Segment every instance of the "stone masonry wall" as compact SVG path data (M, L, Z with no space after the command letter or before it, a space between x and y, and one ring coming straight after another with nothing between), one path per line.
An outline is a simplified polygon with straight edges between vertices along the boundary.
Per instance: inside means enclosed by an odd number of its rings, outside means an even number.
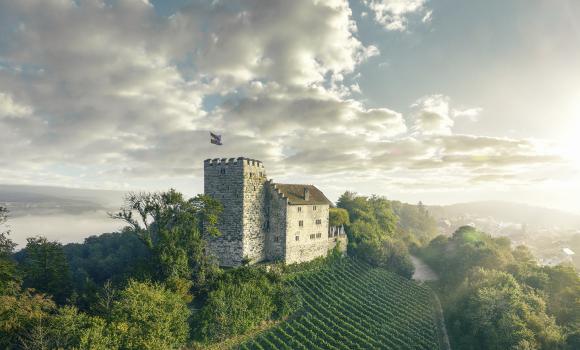
M328 238L328 249L329 251L333 249L338 245L339 246L338 250L344 254L345 254L347 249L348 241L347 237L345 234L335 237Z
M287 235L286 232L286 211L288 203L287 198L283 198L279 192L276 189L275 185L268 181L266 187L268 190L266 195L267 211L267 234L266 238L267 250L267 259L271 261L285 260L285 252Z
M221 266L237 266L241 264L244 258L249 258L253 262L263 261L266 257L265 240L265 191L266 174L262 162L241 157L237 158L205 160L204 165L204 193L221 202L224 208L218 226L221 233L220 237L208 237L208 250L217 257Z
M243 161L231 158L229 159L222 159L206 160L204 163L204 194L208 195L222 203L224 209L218 223L218 227L221 233L220 237L208 237L208 248L211 253L217 257L221 266L235 266L241 263L243 256L243 243L242 236L243 228L242 224L243 206Z
M243 169L243 184L244 188L243 207L243 226L244 230L243 245L243 257L250 259L251 262L259 262L266 259L266 214L267 210L266 203L266 176L265 169L261 162L245 159Z
M317 205L287 205L286 224L287 229L285 263L305 262L321 256L326 256L328 251L328 233L329 205ZM320 224L316 224L316 220L320 220ZM302 221L302 226L299 225Z

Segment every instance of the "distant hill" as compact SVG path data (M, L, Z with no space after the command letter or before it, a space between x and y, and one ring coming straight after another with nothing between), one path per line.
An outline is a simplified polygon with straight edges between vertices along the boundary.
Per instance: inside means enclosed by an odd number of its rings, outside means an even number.
M429 206L428 208L431 214L437 219L463 216L468 215L480 217L491 217L498 221L526 224L530 227L551 227L558 226L562 228L580 228L580 216L562 211L523 204L519 203L499 201L482 201L456 204L443 206Z
M69 214L74 215L86 212L102 211L117 209L122 203L124 193L117 191L78 189L70 188L46 186L14 185L4 185L0 184L0 205L4 205L8 207L12 217L39 215Z
M123 226L121 222L108 217L107 212L117 210L123 202L124 193L119 191L93 190L46 186L8 185L0 185L0 205L5 206L9 209L8 227L12 232L11 238L19 245L17 249L21 248L26 242L27 237L39 235L64 243L73 242L81 242L85 237L106 232L114 232Z

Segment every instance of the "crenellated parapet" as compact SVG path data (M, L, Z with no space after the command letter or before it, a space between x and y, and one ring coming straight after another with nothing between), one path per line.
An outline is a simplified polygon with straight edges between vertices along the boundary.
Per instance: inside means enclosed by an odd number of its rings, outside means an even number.
M243 157L239 157L237 158L220 158L208 159L204 160L204 166L241 166L246 165L248 166L264 168L263 164L261 161L249 158Z
M267 184L270 188L273 194L274 193L276 195L278 199L280 199L286 203L288 203L288 197L279 189L277 184L272 181L274 180L271 179L269 180L268 180Z

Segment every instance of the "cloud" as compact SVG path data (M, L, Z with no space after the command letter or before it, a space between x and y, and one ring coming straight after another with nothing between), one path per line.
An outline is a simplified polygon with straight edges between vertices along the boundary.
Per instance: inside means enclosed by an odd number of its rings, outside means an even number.
M204 37L196 55L196 65L206 74L211 74L238 82L267 79L281 84L306 85L322 83L327 75L350 73L363 60L379 53L375 46L364 47L354 35L357 31L355 22L351 18L351 11L347 1L337 0L314 1L306 0L251 0L249 1L218 1L208 5L194 6L184 12L182 16L191 16L208 35Z
M11 95L0 92L0 118L16 118L31 114L32 112L32 108L28 106L19 104L20 103L15 102Z
M456 109L453 110L453 116L456 118L466 118L472 121L477 121L479 115L483 112L483 108L479 107L475 107L473 108L469 108L460 110Z
M438 94L424 96L411 105L412 109L411 118L413 122L413 129L416 133L423 134L451 134L456 119L461 118L466 118L472 121L476 121L484 109L480 107L476 107L460 109L450 108L450 97Z
M452 129L458 117L476 120L482 111L479 107L456 108L449 97L435 93L416 100L409 116L383 105L368 106L361 99L356 77L363 62L379 54L377 47L361 43L346 0L266 0L195 2L167 16L160 15L151 3L137 0L101 1L60 1L24 0L0 3L0 76L0 181L114 187L122 188L128 183L171 185L200 174L203 158L245 156L263 160L272 175L289 177L329 175L328 183L339 183L339 178L381 182L388 177L393 184L420 186L412 177L457 183L486 174L517 172L521 174L561 161L534 141L458 134ZM376 15L378 11L389 30L404 30L409 15L425 11L425 1L366 1ZM209 129L223 134L224 146L217 147L208 143Z
M454 124L454 122L450 114L449 97L441 95L430 95L421 98L412 104L413 111L411 116L413 120L413 130L418 133L423 134L451 134L451 129Z
M426 9L425 5L428 0L363 0L363 2L372 12L373 10L375 20L387 30L392 31L403 31L407 29L408 25L408 17L412 15L419 15L419 17L423 23L429 23L432 16L432 11Z

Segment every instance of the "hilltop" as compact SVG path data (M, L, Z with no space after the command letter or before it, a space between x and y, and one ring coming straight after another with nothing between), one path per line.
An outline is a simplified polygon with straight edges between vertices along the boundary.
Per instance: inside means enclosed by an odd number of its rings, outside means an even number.
M520 203L501 201L476 201L478 202L457 203L457 204L438 206L427 206L431 214L438 219L444 219L452 217L464 216L468 215L483 218L490 217L497 221L521 224L525 224L531 228L552 227L557 226L570 229L575 228L580 228L580 215L578 215L559 210L529 205Z
M442 334L438 326L439 322L434 296L430 289L381 268L377 268L355 259L346 258L325 265L316 270L294 274L288 277L287 283L300 291L304 307L289 319L239 344L239 349L391 349L395 348L416 349L444 349L441 344Z

